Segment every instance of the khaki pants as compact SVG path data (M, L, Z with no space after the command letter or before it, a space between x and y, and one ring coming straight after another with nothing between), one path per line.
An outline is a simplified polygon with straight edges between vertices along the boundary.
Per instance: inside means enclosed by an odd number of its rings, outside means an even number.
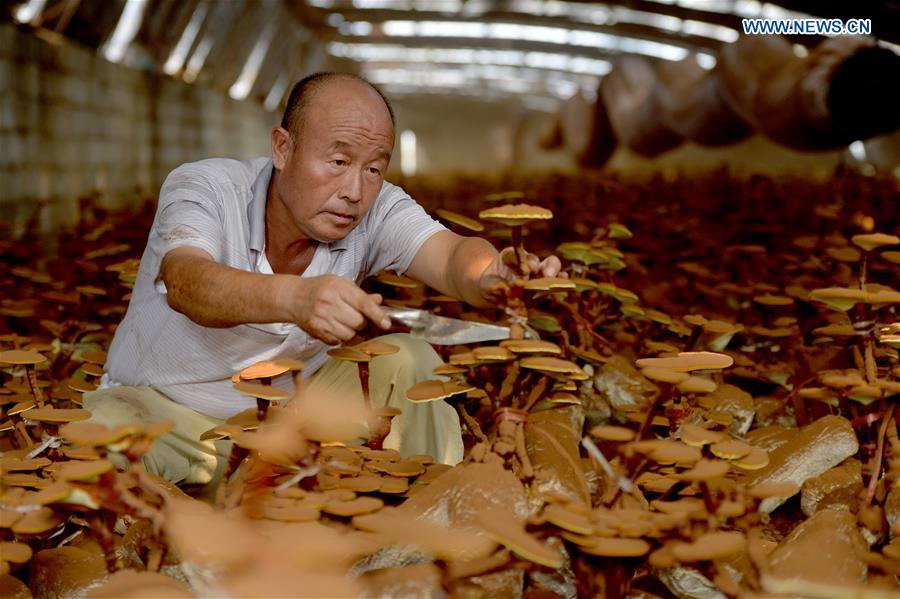
M113 426L129 423L147 424L172 419L176 424L173 430L157 439L144 459L144 465L150 471L174 483L189 485L205 485L217 482L225 468L231 445L228 441L199 441L200 434L223 422L174 402L151 387L133 387L119 386L84 394L84 407L92 412L91 421ZM373 404L397 407L403 412L393 420L391 431L384 442L384 447L396 449L403 455L429 454L441 463L456 464L463 458L463 448L459 421L455 410L443 401L416 404L408 401L405 391L415 383L434 377L432 370L442 361L426 342L403 334L393 334L378 338L401 348L396 354L373 358L370 369L370 393ZM353 401L363 402L357 367L354 363L330 360L307 381L305 389L310 393L324 392L333 397L349 398Z

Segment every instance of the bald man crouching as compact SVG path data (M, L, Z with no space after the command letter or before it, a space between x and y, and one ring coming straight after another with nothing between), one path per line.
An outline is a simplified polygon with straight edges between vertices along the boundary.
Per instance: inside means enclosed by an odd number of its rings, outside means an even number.
M200 434L256 403L232 389L231 375L260 360L288 357L305 361L306 390L363 401L354 365L328 360L328 347L348 341L369 321L385 330L391 325L377 294L366 294L357 283L384 269L406 274L443 293L482 307L495 285L514 275L494 247L483 239L462 237L443 228L400 188L384 181L395 140L393 112L381 92L364 80L350 75L323 73L304 78L292 90L281 126L272 130L272 157L243 161L212 159L183 165L172 172L162 186L157 211L126 316L114 334L101 390L85 395L84 402L95 420L109 425L174 419L176 428L158 440L144 462L150 470L174 482L197 485L216 482L230 449L225 442L200 441ZM385 340L402 348L398 354L373 359L370 387L373 403L401 408L384 445L407 455L427 453L444 463L455 464L464 455L457 413L446 403L411 404L404 391L417 382L428 378L440 360L429 344L405 335L390 335ZM536 256L527 257L533 269L548 277L558 274L560 263L554 256L539 264ZM290 389L290 379L284 376L273 383Z

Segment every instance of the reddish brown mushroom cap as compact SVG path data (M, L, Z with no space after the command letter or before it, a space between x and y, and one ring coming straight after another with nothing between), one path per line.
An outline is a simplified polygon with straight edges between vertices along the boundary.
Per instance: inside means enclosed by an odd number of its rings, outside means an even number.
M0 542L0 555L4 561L19 564L26 563L31 559L32 553L31 547L25 543L13 542Z
M401 350L396 345L372 339L356 345L351 348L365 353L373 357L378 356L395 354Z
M531 221L552 219L553 215L552 211L541 207L525 204L509 204L501 206L495 207L483 210L479 214L479 219L494 222L508 226L520 226Z
M266 385L260 383L243 381L234 384L234 389L243 394L260 399L271 401L280 401L290 398L290 393L278 387Z
M690 562L725 558L740 552L746 547L746 539L742 533L734 531L728 532L719 532L709 533L700 537L692 543L679 544L672 549L676 560L683 562Z
M730 468L728 462L716 460L701 459L692 469L682 472L679 476L682 480L690 482L705 482L726 476Z
M83 481L93 479L113 469L113 465L108 459L98 459L100 460L82 461L70 461L63 463L57 474L58 478L63 481Z
M713 352L681 352L677 356L660 358L644 358L636 360L636 365L640 368L661 368L683 372L689 372L697 370L710 370L727 368L733 364L734 360L729 355Z
M868 234L855 235L850 239L853 243L867 252L880 247L900 244L900 237L893 235L881 233L872 233Z
M350 347L339 347L328 350L327 354L332 358L338 360L358 363L361 362L369 362L372 356L364 351Z
M645 555L650 552L651 546L647 541L637 538L627 538L597 537L593 542L585 546L581 547L581 551L593 555L612 558L631 557L639 557Z
M86 363L90 363L103 366L107 360L107 352L103 351L86 351L81 354L81 357Z
M522 285L523 289L534 291L552 291L570 289L576 289L576 284L571 280L566 278L552 277L540 277L526 280Z
M713 393L717 388L717 384L713 381L704 377L692 375L676 384L680 392L687 393Z
M458 394L466 393L476 388L471 385L458 383L450 381L427 380L416 384L407 390L406 395L410 401L418 403L434 401L448 398Z
M475 365L477 361L471 351L467 352L463 352L449 355L449 364L456 366L470 366Z
M484 225L476 220L458 213L444 209L437 209L436 212L438 216L444 220L475 232L480 232L484 230Z
M504 362L509 361L515 358L515 354L507 348L500 346L484 346L473 349L472 354L477 362Z
M7 350L0 352L0 364L13 365L22 365L31 366L45 362L47 358L38 352L29 350Z
M66 409L54 408L50 406L29 410L25 416L28 420L52 423L65 423L79 421L88 419L91 415L90 411L78 408Z
M467 372L467 369L460 366L455 365L451 364L441 364L434 369L432 373L436 375L446 375L463 374Z
M761 295L754 296L753 300L759 304L767 306L785 306L792 305L795 301L789 297L776 295L769 293Z
M753 448L749 444L736 440L730 440L711 444L710 449L711 453L720 458L730 460L735 460L747 456Z
M744 470L759 470L766 467L769 463L770 460L769 455L766 451L760 448L754 447L748 454L732 461L733 465Z
M568 375L584 375L586 378L586 373L576 364L570 361L558 358L541 356L537 357L533 356L529 356L520 360L520 367L535 370L546 373L556 373Z
M703 428L693 424L685 424L682 428L682 435L681 440L686 444L697 447L702 447L708 444L722 442L726 437L723 433Z
M627 442L632 441L637 433L632 429L620 426L610 425L598 425L590 428L590 436L606 441Z
M23 534L27 535L40 534L54 529L65 521L65 515L46 507L42 507L37 510L26 512L24 516L16 521L11 528L12 532L16 534Z
M321 511L328 514L344 517L352 517L373 512L381 508L384 504L383 500L373 497L359 497L346 501L332 501L322 506Z
M647 367L641 369L641 373L647 378L653 381L669 384L677 385L687 380L690 376L685 372L681 372L666 368Z
M516 518L513 514L503 510L494 509L487 512L482 512L476 516L476 524L484 530L489 538L506 547L524 559L551 568L560 568L563 564L563 558L560 552L540 542L524 530L524 523Z
M266 360L258 362L240 371L234 378L234 383L241 380L246 381L264 378L273 378L290 371L301 370L305 367L302 361L290 359L276 359L274 360Z
M542 517L559 528L578 534L585 535L590 535L594 530L594 526L589 517L558 504L549 504L544 509L542 513Z

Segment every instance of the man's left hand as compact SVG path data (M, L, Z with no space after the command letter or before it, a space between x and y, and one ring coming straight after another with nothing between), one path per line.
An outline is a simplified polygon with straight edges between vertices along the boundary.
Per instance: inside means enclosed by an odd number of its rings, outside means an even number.
M493 302L497 300L501 291L507 282L523 276L530 273L540 277L549 277L566 276L566 272L561 274L562 264L557 256L552 255L542 260L536 255L531 253L520 253L521 261L516 261L516 248L508 247L502 250L483 272L479 281L479 286L482 296L485 300Z

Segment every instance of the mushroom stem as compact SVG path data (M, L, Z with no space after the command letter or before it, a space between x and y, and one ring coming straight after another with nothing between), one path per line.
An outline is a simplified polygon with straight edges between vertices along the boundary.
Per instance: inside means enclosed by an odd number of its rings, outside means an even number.
M804 426L810 422L810 419L805 401L799 395L799 391L818 379L814 376L806 379L801 382L791 380L793 386L792 390L788 396L788 398L794 409L795 417L799 426Z
M263 422L265 419L269 405L269 401L256 397L257 405L257 418L259 422ZM272 386L272 377L262 377L260 380L261 384L265 386Z
M524 249L522 241L522 225L513 225L511 232L511 240L514 251L514 264L522 269L523 273L527 275L527 264L524 264L520 259L520 251L524 252Z
M525 404L522 409L528 413L534 406L544 395L549 382L547 376L542 376L537 384L532 387L529 393Z
M19 434L19 438L23 444L22 449L29 447L34 444L34 443L27 431L27 429L23 421L20 420L16 423L15 428L16 432Z
M868 251L863 251L860 261L859 284L859 290L865 290L865 286L866 282L868 266Z
M520 477L526 481L532 479L534 475L534 471L529 457L527 451L524 433L524 423L519 423L516 429L515 438L516 453L522 465Z
M477 421L469 415L462 403L458 403L456 407L468 427L472 433L479 441L488 442L487 436L485 435Z
M653 419L660 405L664 404L672 396L672 385L664 383L660 383L661 388L660 392L656 395L648 408L648 412L642 424L637 437L638 441L646 439L649 434L652 424Z
M572 345L571 345L568 331L564 328L560 331L561 345L564 355L568 355L570 353Z
M705 481L700 481L699 484L705 508L710 515L714 515L716 513L717 507L713 498L707 482Z
M394 416L384 416L373 413L374 414L370 421L369 428L371 436L365 446L377 450L382 450L384 440L390 432L391 428L391 421Z
M227 465L222 477L219 481L215 496L215 504L221 508L224 504L226 491L229 480L232 475L248 453L247 449L242 448L236 444L233 444L229 456Z
M256 398L257 406L257 418L259 422L263 422L265 420L267 412L269 406L269 402L261 398Z
M859 345L853 345L851 348L852 356L855 367L861 371L865 371L865 363L863 357L863 353L860 349Z
M129 489L129 484L125 482L126 478L117 474L116 472L110 471L101 476L101 483L107 486L111 486L116 490L118 498L122 505L126 508L125 512L132 516L139 518L143 518L151 522L156 530L161 530L163 521L163 517L160 511L144 501ZM136 476L132 475L129 480L137 482Z
M26 365L25 367L27 380L36 404L38 408L44 407L44 399L39 387L33 365Z
M605 560L603 568L605 581L604 597L607 599L619 599L624 596L623 590L623 574L620 561L612 559L610 560Z
M495 409L504 404L506 399L513 395L515 388L515 383L520 372L520 368L518 362L514 362L507 372L501 384L499 393L498 394Z
M694 349L699 341L702 334L703 330L702 326L696 326L696 325L692 327L691 335L686 343L683 351L688 352L694 351Z
M518 391L512 395L511 407L519 409L524 409L521 398L525 391L532 387L534 375L532 372L528 372L523 379Z
M362 392L363 397L367 410L372 408L369 390L369 362L358 362L358 369Z
M685 481L676 481L660 498L661 501L672 501L676 499L681 491L689 486L689 483Z
M555 299L555 304L561 307L568 312L575 324L575 328L579 338L579 345L583 347L588 347L592 338L605 347L611 347L611 343L601 335L594 330L595 326L586 318L573 306L562 300ZM564 328L562 332L566 332Z
M895 405L892 404L888 409L879 428L876 453L873 459L874 463L870 480L867 489L865 505L870 506L875 494L880 474L884 450L884 443L888 425L894 422L893 415Z
M874 356L874 344L871 314L864 303L857 304L853 320L853 328L861 337L864 370L867 383L872 384L877 380L877 367Z
M863 337L863 345L864 349L863 356L865 368L865 372L867 383L872 384L877 380L877 367L874 356L874 342L870 332Z
M109 572L115 571L117 558L115 548L115 542L112 530L114 523L108 522L110 513L96 511L85 514L85 520L88 524L104 554L107 568Z
M648 462L638 454L634 454L627 462L626 467L626 474L624 478L633 482L641 472ZM625 485L617 485L615 492L611 498L605 502L605 506L610 508L615 505L615 504L624 492L623 487Z

